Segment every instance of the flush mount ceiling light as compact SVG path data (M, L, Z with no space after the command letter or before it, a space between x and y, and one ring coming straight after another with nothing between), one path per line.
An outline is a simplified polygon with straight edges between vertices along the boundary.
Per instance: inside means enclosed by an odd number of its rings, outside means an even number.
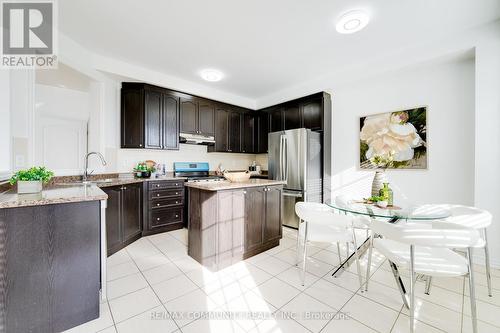
M221 80L224 76L224 75L221 71L214 69L206 69L201 71L200 76L205 80L211 82L216 82Z
M357 32L363 29L369 23L370 19L369 15L365 12L361 10L354 10L346 13L341 16L337 22L336 27L337 32L344 34L349 34Z

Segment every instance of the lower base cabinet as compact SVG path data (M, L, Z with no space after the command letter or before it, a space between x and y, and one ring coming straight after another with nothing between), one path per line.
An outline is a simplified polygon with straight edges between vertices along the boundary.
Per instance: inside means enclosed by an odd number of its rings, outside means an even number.
M262 186L235 190L213 191L207 191L189 187L189 201L188 254L203 265L214 270L218 270L267 250L278 245L282 234L282 222L281 218L282 200L282 186Z
M102 188L103 191L108 195L106 213L106 235L108 256L118 251L141 237L142 229L142 183L127 184L127 185Z

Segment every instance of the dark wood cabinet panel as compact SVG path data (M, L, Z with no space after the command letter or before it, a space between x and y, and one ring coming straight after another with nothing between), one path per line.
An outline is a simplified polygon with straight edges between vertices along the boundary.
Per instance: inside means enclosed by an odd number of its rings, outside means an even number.
M283 109L280 105L280 107L275 107L269 110L269 114L270 118L269 117L270 123L270 132L282 131L284 128L284 124Z
M109 256L141 237L142 215L142 183L119 186L107 187L102 189L108 196L106 212L106 221L107 255Z
M298 103L289 103L291 104L286 104L284 110L284 129L286 130L300 128L302 127L301 122L301 116L300 107Z
M141 182L136 184L129 184L122 187L122 227L123 242L127 242L131 239L135 238L141 234L142 217L141 203L142 197L142 186Z
M243 139L242 146L242 153L255 153L255 129L256 117L254 111L250 111L243 114L243 124L242 129L243 133L242 138Z
M184 133L197 134L198 130L198 106L194 98L180 98L180 108L181 128L181 132Z
M216 108L216 115L215 138L216 141L215 146L215 151L220 152L225 152L229 151L229 111L224 108Z
M303 119L303 127L314 130L318 130L322 129L322 124L323 118L322 120L323 110L323 101L321 97L315 97L305 101L301 103L301 111Z
M122 89L121 140L121 148L128 148L169 149L179 149L179 95L166 89L145 84L137 83L123 83Z
M2 332L61 332L99 317L100 261L100 201L95 201L0 209L1 251L0 267L2 288L2 304L0 311Z
M241 132L242 118L242 114L238 111L230 111L229 138L229 147L228 152L241 152L241 148L242 148L241 144L242 142L241 138L242 130Z
M144 97L143 90L139 89L123 89L121 97L121 142L123 148L144 148Z
M185 214L186 214L184 201L185 199L184 184L184 180L159 180L157 181L149 181L145 189L145 193L143 202L144 208L144 218L142 236L179 229L183 227Z
M160 92L146 90L145 93L145 147L153 149L162 149L163 145L163 139L162 134L163 130L162 117L162 96Z
M282 236L281 215L282 199L282 191L281 187L268 187L266 191L266 204L265 215L264 238L264 242L267 242L280 239Z
M109 255L117 251L122 248L122 243L121 218L121 187L111 187L109 188L103 188L103 191L108 195L106 213L106 235L108 254Z
M215 116L215 105L213 102L206 100L199 100L198 105L198 134L209 136L214 136L215 132L214 124Z
M268 153L268 144L269 122L269 114L265 112L259 112L257 118L256 143L256 153Z
M169 94L163 94L163 149L175 150L179 149L179 116L180 111L179 104L179 98L173 95Z
M245 198L245 251L249 252L259 247L263 244L265 211L265 187L260 187L258 188L250 188L246 189Z

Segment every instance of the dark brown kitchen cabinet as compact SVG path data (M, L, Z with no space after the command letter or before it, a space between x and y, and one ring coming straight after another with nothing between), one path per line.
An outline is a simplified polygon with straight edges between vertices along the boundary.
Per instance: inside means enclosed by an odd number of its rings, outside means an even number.
M242 137L242 153L255 153L256 151L255 129L256 121L255 111L248 111L243 114Z
M229 110L223 107L217 107L216 111L215 132L215 151L220 152L229 152L229 118L230 114Z
M312 96L314 97L304 100L300 105L303 122L303 127L314 130L318 130L322 129L323 125L322 126L323 120L323 98L320 96Z
M249 252L261 246L264 242L264 228L266 197L265 187L259 187L255 188L247 188L245 191L245 233L246 235L245 252Z
M146 90L145 93L145 148L158 149L162 149L163 145L163 125L162 120L163 110L162 99L162 95L159 91L154 91Z
M282 196L282 187L267 187L265 193L266 191L266 202L264 231L263 242L265 243L281 239L282 237L281 218Z
M238 111L230 111L229 132L229 147L228 152L241 152L241 144L242 142L241 138L242 130L241 132L242 118L242 114Z
M300 128L302 127L301 115L299 103L293 102L291 103L285 104L283 115L284 115L284 129L286 130Z
M121 114L121 148L173 149L179 149L178 139L179 135L179 98L175 93L165 89L145 84L137 83L123 83L122 87Z
M182 97L180 102L181 132L191 134L197 134L209 136L214 136L214 131L215 127L214 123L215 117L215 103L211 101L199 98L191 97Z
M123 86L121 96L121 144L122 148L144 148L144 90L140 88Z
M282 131L284 128L284 123L283 108L280 106L276 107L274 107L268 110L270 123L270 132Z
M268 153L268 144L269 122L269 114L266 112L258 112L256 119L256 137L255 139L256 153Z
M144 218L142 236L184 228L184 215L186 214L184 201L185 199L184 180L159 180L157 181L148 181L145 186L144 190L145 192L143 204L144 210Z
M107 255L109 256L141 237L142 215L142 183L135 183L119 186L107 187L102 189L108 196L106 212L106 225Z
M162 93L163 101L163 148L171 150L179 150L179 130L180 132L179 123L180 115L179 98L172 94L164 93L163 95Z
M199 134L213 136L215 132L215 127L214 123L215 117L215 105L212 101L204 100L199 100L198 105L198 124Z

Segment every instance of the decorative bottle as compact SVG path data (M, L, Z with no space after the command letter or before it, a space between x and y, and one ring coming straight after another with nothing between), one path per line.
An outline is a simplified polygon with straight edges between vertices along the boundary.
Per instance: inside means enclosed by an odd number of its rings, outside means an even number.
M387 201L388 205L389 206L393 206L393 190L389 187L389 183L383 183L383 187L380 189L379 194L381 196Z

